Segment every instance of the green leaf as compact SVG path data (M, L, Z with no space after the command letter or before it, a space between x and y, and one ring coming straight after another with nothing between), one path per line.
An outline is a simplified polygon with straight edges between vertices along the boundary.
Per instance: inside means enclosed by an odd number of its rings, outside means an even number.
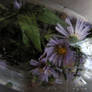
M52 11L45 8L44 8L43 12L38 16L38 20L42 22L47 24L51 24L56 25L58 23L59 23L63 26L67 26L67 24L62 20L53 12Z
M21 15L19 17L19 23L21 28L25 33L28 38L28 39L32 41L34 45L37 50L41 51L41 47L40 34L38 26L36 22L36 19L34 15L30 16L25 15L27 16Z
M55 32L54 34L52 29L47 29L49 30L45 33L44 37L48 42L55 34Z
M31 45L30 44L30 42L27 36L23 30L22 34L23 38L23 43L27 46Z
M46 40L48 41L52 38L54 34L46 34L45 37Z

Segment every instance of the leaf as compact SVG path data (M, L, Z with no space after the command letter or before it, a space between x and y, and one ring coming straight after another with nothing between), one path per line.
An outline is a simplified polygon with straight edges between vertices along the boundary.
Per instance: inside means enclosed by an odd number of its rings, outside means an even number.
M46 40L48 41L52 38L54 34L46 34L45 37Z
M44 7L44 11L38 16L38 20L42 22L47 24L51 24L56 25L58 23L59 23L63 26L67 26L67 24L62 20L53 12L52 11L45 8Z
M52 29L47 29L49 30L45 33L44 37L48 42L55 34L55 32L54 34Z
M30 16L29 16L25 15L27 16L22 15L20 16L19 17L19 23L21 28L25 33L28 38L28 39L32 41L34 45L37 50L41 51L41 47L40 34L38 26L36 22L36 19L34 15Z
M23 43L27 46L31 45L30 44L30 42L27 36L24 31L22 32L23 38Z

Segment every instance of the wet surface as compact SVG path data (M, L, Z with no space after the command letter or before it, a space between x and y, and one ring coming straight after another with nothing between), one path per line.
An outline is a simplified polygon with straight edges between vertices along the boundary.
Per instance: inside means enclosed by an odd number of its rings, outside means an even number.
M12 89L18 90L22 90L24 87L24 77L22 73L23 72L18 72L14 70L13 69L6 66L5 65L4 61L2 60L0 60L0 82L2 85L6 85L6 86L10 85ZM2 62L4 63L1 63Z
M19 92L14 90L13 90L2 85L0 85L0 92Z

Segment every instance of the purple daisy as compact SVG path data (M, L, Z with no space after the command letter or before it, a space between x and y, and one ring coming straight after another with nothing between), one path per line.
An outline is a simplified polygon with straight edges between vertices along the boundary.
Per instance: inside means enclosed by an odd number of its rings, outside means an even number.
M57 24L56 29L60 34L65 35L63 36L71 40L74 39L73 40L72 42L80 41L81 40L85 39L88 34L89 34L90 26L89 25L85 25L87 24L81 19L77 19L77 21L75 25L75 26L72 24L69 18L66 18L66 23L69 25L66 30L59 24ZM72 38L72 39L71 39L71 38Z
M22 3L17 0L14 0L14 8L19 9L21 8L22 4Z
M54 65L61 67L62 63L64 65L66 65L70 63L69 61L72 61L73 56L74 52L72 51L71 50L67 41L65 40L61 40L63 39L58 40L56 37L55 39L51 39L47 45L47 47L46 47L44 52L42 56L39 58L41 59L45 58L43 57L46 56L45 59L46 60L47 60L53 64Z
M53 78L57 80L59 76L58 74L54 69L47 65L44 65L42 66L41 62L38 62L34 60L31 60L30 63L30 65L34 66L35 68L31 70L31 73L36 76L38 76L39 80L47 82L49 81L49 78L53 76Z

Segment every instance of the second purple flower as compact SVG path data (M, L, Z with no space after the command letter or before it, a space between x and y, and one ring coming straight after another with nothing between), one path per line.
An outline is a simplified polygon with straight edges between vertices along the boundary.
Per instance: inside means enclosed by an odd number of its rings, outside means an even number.
M66 65L72 62L74 62L74 56L73 58L74 53L75 52L71 50L69 44L66 40L61 40L63 39L58 40L56 37L55 39L51 39L47 45L47 47L45 49L44 53L41 57L42 60L44 56L46 56L44 60L48 60L50 62L54 65L61 67L62 65Z

